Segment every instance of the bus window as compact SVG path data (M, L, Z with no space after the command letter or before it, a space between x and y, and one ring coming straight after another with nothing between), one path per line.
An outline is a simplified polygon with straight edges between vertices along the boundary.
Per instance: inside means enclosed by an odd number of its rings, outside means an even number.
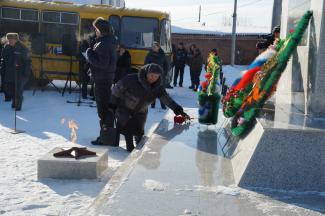
M1 8L1 17L4 19L11 19L20 20L20 9L16 8L9 8L3 7L5 8Z
M11 32L16 32L20 34L20 36L26 40L28 40L28 36L34 33L38 33L38 26L39 14L37 10L29 9L11 8L7 7L3 7L2 9L1 7L0 32L0 37L5 35L6 33Z
M165 52L166 53L171 53L171 36L170 21L165 19L163 20L162 20L161 24L160 39L160 43L161 47Z
M92 23L94 22L94 19L81 19L81 32L80 37L81 35L81 40L89 40L90 37L94 37L95 35L95 31L94 31Z
M129 48L150 49L152 46L153 41L157 40L158 26L158 20L153 18L149 18L129 17L123 17L122 19L121 30L121 38L120 42Z
M78 23L78 19L79 19L78 15L77 15L74 13L68 13L64 12L66 13L61 13L61 22L62 24L66 24L77 25Z
M119 41L120 37L120 17L115 15L111 16L110 15L109 21L113 29L114 33L114 34L117 38Z
M78 23L79 18L78 14L74 13L70 13L53 11L45 11L42 13L42 17L41 32L45 34L45 39L47 43L58 44L60 44L62 40L63 35L69 34L72 35L77 36L78 26L79 21Z
M21 20L27 21L31 21L38 22L39 18L38 15L38 11L34 10L26 9L22 9L21 12Z

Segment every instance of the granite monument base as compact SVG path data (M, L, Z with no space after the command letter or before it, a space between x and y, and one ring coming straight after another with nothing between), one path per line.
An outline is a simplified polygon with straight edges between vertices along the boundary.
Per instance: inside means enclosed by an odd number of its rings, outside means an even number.
M82 157L78 159L73 158L55 157L52 155L62 150L62 148L55 148L37 161L37 168L38 178L44 178L67 179L95 179L101 176L103 172L107 169L108 165L107 163L108 159L108 155L107 150L103 149L93 148L86 148L91 151L96 152L96 156Z
M231 154L231 159L235 180L238 185L242 187L258 187L287 190L308 191L325 191L325 121L321 119L312 119L298 113L292 113L288 114L282 111L281 118L274 120L268 120L264 118L259 119L252 130L247 136L232 143L234 151Z

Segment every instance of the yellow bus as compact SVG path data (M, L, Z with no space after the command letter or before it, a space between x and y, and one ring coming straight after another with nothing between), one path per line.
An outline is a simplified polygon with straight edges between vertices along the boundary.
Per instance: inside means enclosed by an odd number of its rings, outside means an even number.
M74 75L72 80L77 80L79 71L78 48L80 41L90 35L92 23L97 17L102 17L110 22L119 43L124 45L129 50L132 60L132 68L135 70L144 64L144 59L152 45L153 41L159 41L170 62L171 56L171 35L169 14L157 11L112 7L108 5L85 5L61 2L22 1L6 0L0 0L0 38L9 32L16 32L20 34L23 41L31 51L32 61L32 73L35 79L56 80L66 80L69 73Z

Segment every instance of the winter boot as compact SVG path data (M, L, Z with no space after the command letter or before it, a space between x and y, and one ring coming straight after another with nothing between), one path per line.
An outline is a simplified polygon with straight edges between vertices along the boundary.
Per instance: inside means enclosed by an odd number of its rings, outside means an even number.
M137 146L141 141L143 136L144 135L139 135L141 136L135 136L135 141Z
M135 147L134 148L133 139L133 135L128 134L124 136L126 137L125 138L127 151L132 152Z
M94 145L105 145L101 140L99 136L96 140L91 141L91 144Z

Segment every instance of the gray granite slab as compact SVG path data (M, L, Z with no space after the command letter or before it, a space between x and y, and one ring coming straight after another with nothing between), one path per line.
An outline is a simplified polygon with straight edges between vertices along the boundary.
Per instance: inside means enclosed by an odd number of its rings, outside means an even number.
M103 149L93 148L87 148L88 150L96 152L96 156L84 157L79 158L81 159L70 158L54 157L53 154L58 152L62 150L62 148L55 148L41 158L37 162L37 170L38 178L44 178L67 179L95 179L101 176L102 173L107 169L108 165L107 163L108 159L108 155L107 150Z

